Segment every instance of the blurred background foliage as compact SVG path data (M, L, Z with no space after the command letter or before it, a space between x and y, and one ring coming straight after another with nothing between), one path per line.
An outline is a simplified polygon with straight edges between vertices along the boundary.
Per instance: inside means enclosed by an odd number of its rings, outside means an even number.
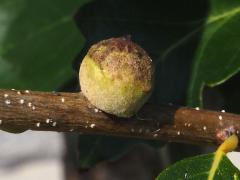
M175 0L169 1L146 0L141 1L135 0L72 0L68 1L60 0L43 0L39 1L25 0L0 0L0 88L30 89L34 90L49 91L57 90L75 92L79 91L78 75L79 65L91 45L100 40L112 37L131 35L132 39L143 47L152 58L156 66L156 86L150 102L158 104L172 103L178 105L203 106L210 109L218 110L223 108L236 113L240 112L238 104L239 100L239 83L240 77L237 73L240 68L240 36L238 36L240 15L240 2L235 0L209 0L195 1L187 0L179 1ZM203 147L173 143L153 142L103 136L94 136L70 134L65 136L68 149L64 162L70 166L81 167L82 172L100 161L114 159L119 162L131 153L142 159L142 164L145 168L144 172L154 177L162 169L168 165L184 157L194 155L209 150ZM156 148L152 149L145 144L151 144ZM73 144L78 144L77 154ZM232 79L219 86L215 86L224 82L230 78ZM135 169L136 174L140 171L137 165ZM96 167L89 173L98 171ZM144 157L149 157L147 164ZM133 164L125 159L126 163ZM130 168L126 171L135 171ZM138 146L139 142L144 144ZM149 173L150 168L154 170ZM125 152L124 156L119 155ZM149 168L143 165L148 164ZM158 168L153 168L156 164Z
M73 72L71 66L72 61L83 45L84 39L82 35L75 25L73 17L79 7L87 2L83 0L76 0L67 2L63 0L43 0L39 1L23 0L0 0L0 21L1 25L0 30L0 84L1 88L33 89L34 90L46 90L51 91L73 76Z

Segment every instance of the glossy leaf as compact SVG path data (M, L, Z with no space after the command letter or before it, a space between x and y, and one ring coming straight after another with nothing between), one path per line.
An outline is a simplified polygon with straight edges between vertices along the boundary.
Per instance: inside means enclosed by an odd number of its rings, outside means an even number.
M206 154L208 155L203 155L190 158L182 160L171 166L162 172L156 179L159 180L166 180L185 179L204 180L204 179L208 180L209 172L211 168L214 157L214 154ZM223 179L234 180L238 178L240 178L240 174L239 170L235 167L227 157L224 154L217 169L213 179Z
M230 179L235 180L240 178L240 172L231 162L225 154L237 148L238 144L238 138L236 135L232 135L221 144L216 152L212 154L203 155L190 158L180 161L163 171L157 178L157 180L186 179L192 179L197 180L195 179L204 180L202 179L211 180L225 179L232 180Z
M240 71L240 38L239 34L240 26L240 1L232 0L227 1L223 0L211 0L211 9L209 15L205 24L204 31L196 56L193 67L189 90L188 99L188 104L192 106L198 106L202 104L202 93L204 86L208 86L212 87L224 82L235 74Z
M81 34L73 22L73 17L79 7L84 4L86 0L65 1L63 0L43 0L39 1L25 0L1 0L0 3L0 82L0 88L14 88L40 90L54 90L65 81L69 79L73 73L72 70L71 64L73 60L80 51L84 40Z

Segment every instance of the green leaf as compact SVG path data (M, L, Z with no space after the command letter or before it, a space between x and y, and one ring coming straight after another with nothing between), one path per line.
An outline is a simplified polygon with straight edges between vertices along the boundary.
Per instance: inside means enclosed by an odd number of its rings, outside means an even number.
M202 179L211 180L216 180L221 179L225 180L226 179L231 180L231 179L235 180L240 178L240 172L231 162L228 158L227 159L226 153L232 151L238 147L238 137L235 135L231 135L233 136L228 137L219 147L215 153L211 154L203 155L190 158L183 160L173 165L162 172L157 178L157 180L162 180L167 179L165 180L178 179L194 179L204 180Z
M192 106L197 106L202 105L202 93L204 86L208 86L213 87L224 82L235 74L240 71L240 38L239 34L240 26L240 1L236 0L211 0L211 9L208 18L206 22L204 31L199 48L198 48L196 56L194 63L190 84L188 96L188 104Z
M73 17L78 8L86 2L86 0L76 0L72 1L56 0L42 0L38 1L26 0L0 0L0 83L0 88L14 88L40 90L55 90L57 86L58 86L71 77L73 73L71 65L72 61L80 51L84 40L81 34L73 22Z
M207 180L213 163L215 153L211 153L213 154L202 155L190 158L185 159L176 163L165 170L155 179L157 180L174 180L178 179L179 180L183 179L200 180ZM240 178L240 172L231 162L227 157L225 154L223 154L216 170L213 177L209 180L236 180Z

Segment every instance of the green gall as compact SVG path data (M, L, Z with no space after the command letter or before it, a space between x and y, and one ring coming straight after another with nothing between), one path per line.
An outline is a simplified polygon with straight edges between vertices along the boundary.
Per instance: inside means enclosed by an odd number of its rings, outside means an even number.
M145 51L135 43L130 40L130 38L121 37L119 38L113 38L101 41L93 45L89 50L87 54L81 63L79 75L81 90L82 92L90 102L92 104L101 110L120 117L130 117L136 113L143 105L147 100L152 92L153 86L154 67L151 59Z

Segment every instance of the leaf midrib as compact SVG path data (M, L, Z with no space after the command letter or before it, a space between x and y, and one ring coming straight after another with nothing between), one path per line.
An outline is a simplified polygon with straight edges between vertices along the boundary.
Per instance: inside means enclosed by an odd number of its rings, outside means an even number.
M240 7L238 7L234 9L229 10L231 11L226 11L226 12L220 15L213 16L209 16L209 17L205 25L207 25L211 24L220 20L225 21L225 22L222 23L220 27L216 28L216 29L212 34L207 40L204 44L204 46L201 50L200 54L201 54L197 60L196 61L194 69L193 67L194 71L192 72L194 72L192 76L192 81L190 85L190 89L192 89L194 83L198 73L199 65L200 64L199 59L201 58L202 54L201 52L205 49L206 45L210 40L213 34L217 32L217 30L223 26L225 26L223 25L227 22L226 19L227 17L228 19L228 20L232 18L237 14L240 13ZM204 87L205 82L202 82Z
M226 12L219 15L211 16L209 17L206 24L210 24L217 21L221 19L225 19L224 18L233 16L238 13L240 12L240 7L236 7L238 8L231 9L230 11L226 11Z

